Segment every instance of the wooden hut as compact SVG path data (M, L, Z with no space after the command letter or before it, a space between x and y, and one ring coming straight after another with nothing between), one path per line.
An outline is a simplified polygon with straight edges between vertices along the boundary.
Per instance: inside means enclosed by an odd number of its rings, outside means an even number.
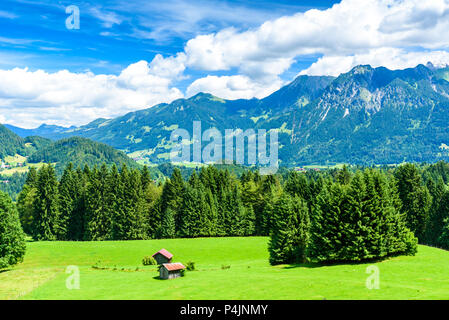
M181 277L181 273L185 268L185 266L181 263L166 263L161 266L159 271L160 273L160 279L172 279L176 278Z
M153 257L156 261L158 265L161 265L165 263L171 263L171 262L173 255L171 253L164 249L162 249L160 250L154 254L153 253Z

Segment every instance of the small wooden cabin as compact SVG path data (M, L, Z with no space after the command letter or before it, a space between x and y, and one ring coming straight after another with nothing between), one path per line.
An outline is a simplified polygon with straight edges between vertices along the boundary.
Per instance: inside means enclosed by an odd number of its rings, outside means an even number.
M181 277L181 273L184 268L185 270L185 266L181 263L166 263L161 266L159 271L160 273L160 279L172 279L176 278Z
M162 249L160 250L154 254L153 253L153 257L156 261L158 265L161 265L167 263L171 263L171 262L173 255L171 253L164 249Z

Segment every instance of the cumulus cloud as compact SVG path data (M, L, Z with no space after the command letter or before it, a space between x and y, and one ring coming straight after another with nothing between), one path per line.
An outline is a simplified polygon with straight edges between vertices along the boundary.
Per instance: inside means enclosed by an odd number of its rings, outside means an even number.
M419 64L426 64L430 62L437 67L445 67L449 62L449 52L443 51L430 51L408 52L402 49L392 48L371 49L368 53L345 56L327 56L320 58L308 68L300 72L301 75L328 75L337 76L342 73L348 72L355 66L363 64L368 64L374 67L378 67L382 66L391 69L403 69L417 66Z
M449 35L446 31L449 27L449 2L445 0L430 0L426 1L414 0L403 1L383 0L345 0L326 10L312 10L266 22L256 29L240 32L234 29L226 29L214 34L202 35L188 41L185 50L188 57L188 65L205 70L226 70L233 67L244 68L247 63L258 62L263 68L266 63L271 64L276 61L281 65L287 61L292 62L295 57L307 54L343 55L363 53L375 48L412 46L430 49L449 46ZM277 74L286 68L284 67L272 68L272 73Z
M169 66L174 65L172 60L165 61L162 57L158 57L150 63L142 61L130 65L118 75L96 75L90 72L74 73L64 70L53 73L48 73L42 70L31 71L26 68L16 68L9 70L0 70L0 103L3 117L6 122L26 127L32 127L40 124L44 119L51 119L56 123L67 125L85 123L100 117L113 117L134 110L152 106L158 103L167 102L183 97L182 92L171 85L174 76L178 76L179 67L171 72L161 72L162 76L156 73L160 70L164 70Z
M285 83L282 79L286 71L292 72L291 66L305 57L315 56L320 57L300 74L319 75L337 75L359 64L368 64L396 69L411 67L430 61L435 65L449 65L449 0L343 0L330 8L323 10L314 9L267 21L257 27L244 30L225 28L218 32L202 34L187 41L183 51L169 57L158 55L149 63L141 61L129 66L118 75L95 75L89 72L76 74L68 71L49 73L24 69L0 70L0 105L19 114L19 109L24 108L40 117L45 112L66 124L85 122L99 116L104 117L113 116L161 102L168 102L184 95L174 85L174 81L184 79L184 74L193 71L201 76L189 85L186 91L187 96L203 91L228 99L263 97L280 88ZM121 23L123 18L114 14L100 15L94 11L106 28ZM24 124L6 112L3 117L19 124ZM25 125L37 123L24 113ZM64 110L64 115L58 115L58 110ZM11 44L12 39L2 39Z
M280 79L269 84L263 83L259 83L252 81L249 77L240 75L234 76L209 76L195 80L187 89L187 96L192 96L200 92L210 93L219 97L227 99L241 99L239 98L249 99L255 97L262 98L279 89L283 83Z
M244 31L228 28L215 33L198 36L188 41L185 47L186 63L188 67L207 71L238 70L239 76L229 77L206 77L195 81L189 88L188 94L203 89L215 94L225 93L228 97L237 97L241 98L249 96L258 96L263 92L267 92L279 83L279 77L296 61L307 55L318 55L322 57L310 67L300 73L305 74L321 75L325 74L337 75L359 64L371 64L375 66L384 66L394 69L413 67L420 63L432 62L437 65L446 65L449 61L449 54L445 50L449 45L449 0L410 0L406 1L396 0L345 0L324 11L315 9L265 22L260 27ZM243 89L233 87L232 82L237 81L247 84Z

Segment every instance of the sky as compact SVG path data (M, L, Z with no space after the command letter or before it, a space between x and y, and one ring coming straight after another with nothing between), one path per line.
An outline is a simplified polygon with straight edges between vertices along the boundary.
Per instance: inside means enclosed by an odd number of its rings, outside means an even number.
M200 92L207 92L226 99L263 98L285 85L299 75L339 75L360 64L401 69L431 62L439 67L449 64L449 0L306 0L302 1L270 0L104 0L98 1L0 0L0 123L7 123L26 128L33 128L45 123L65 126L82 125L99 118L110 118L181 98L188 98Z

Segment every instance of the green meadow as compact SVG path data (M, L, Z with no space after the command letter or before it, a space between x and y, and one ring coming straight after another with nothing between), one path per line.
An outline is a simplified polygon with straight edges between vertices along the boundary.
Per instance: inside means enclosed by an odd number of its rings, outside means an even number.
M245 238L210 238L134 241L88 242L29 242L24 262L10 269L0 271L0 299L276 299L449 299L449 252L421 245L416 256L401 256L374 263L320 266L316 265L289 265L269 266L266 237L249 237ZM152 254L163 247L174 254L174 262L196 262L196 271L187 272L185 277L171 280L159 280L156 266L143 267L142 257ZM68 290L65 282L70 275L66 273L66 268L71 265L78 266L80 271L80 290ZM380 283L379 289L367 289L366 282L368 277L367 268L372 265L378 266Z

